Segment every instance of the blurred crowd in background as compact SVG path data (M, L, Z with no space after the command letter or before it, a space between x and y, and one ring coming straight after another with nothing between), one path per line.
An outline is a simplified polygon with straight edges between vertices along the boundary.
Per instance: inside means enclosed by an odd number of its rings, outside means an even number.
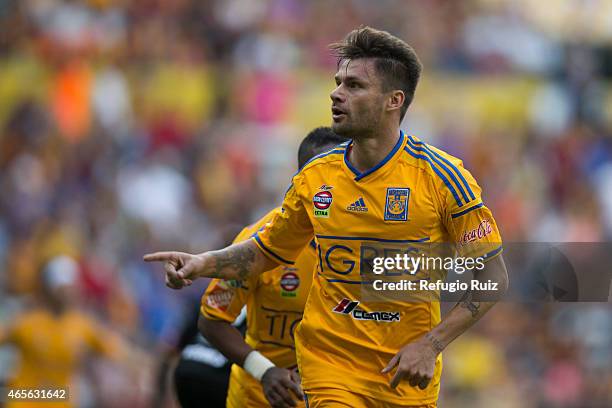
M277 205L296 168L298 142L312 128L331 123L329 92L334 88L335 62L326 46L362 23L390 31L415 47L425 71L402 129L461 158L483 188L485 203L492 209L505 241L611 241L612 231L612 0L429 0L425 1L173 0L0 0L0 326L7 324L38 296L41 268L57 255L66 255L79 262L79 310L84 310L155 358L176 342L183 322L197 302L206 282L177 293L164 287L162 268L144 264L140 257L150 250L175 249L198 252L226 245L241 228ZM610 304L503 304L448 349L442 383L441 407L603 407L612 405L612 309ZM153 382L124 391L136 395L124 406L147 406L157 387ZM20 356L8 347L0 351L0 383L9 377ZM81 378L112 378L112 369L83 373ZM104 394L95 398L104 406Z

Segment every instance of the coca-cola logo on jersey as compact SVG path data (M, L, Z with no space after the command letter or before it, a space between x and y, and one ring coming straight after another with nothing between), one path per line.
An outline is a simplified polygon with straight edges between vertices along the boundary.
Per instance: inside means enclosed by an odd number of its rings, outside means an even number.
M475 228L469 231L464 232L460 242L462 246L468 243L480 240L492 232L492 225L487 219L481 221L479 225Z

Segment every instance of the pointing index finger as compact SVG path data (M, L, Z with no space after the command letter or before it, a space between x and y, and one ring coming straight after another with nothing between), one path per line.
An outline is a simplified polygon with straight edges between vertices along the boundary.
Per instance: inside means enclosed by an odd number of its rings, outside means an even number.
M175 253L173 252L157 252L153 253L147 254L143 256L143 260L146 262L165 261L171 260L171 259L175 258Z

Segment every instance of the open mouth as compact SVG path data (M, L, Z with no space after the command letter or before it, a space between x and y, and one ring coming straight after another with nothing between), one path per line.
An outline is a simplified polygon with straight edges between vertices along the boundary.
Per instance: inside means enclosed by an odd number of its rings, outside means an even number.
M346 113L344 111L337 107L332 106L332 117L334 121L337 121L346 116Z

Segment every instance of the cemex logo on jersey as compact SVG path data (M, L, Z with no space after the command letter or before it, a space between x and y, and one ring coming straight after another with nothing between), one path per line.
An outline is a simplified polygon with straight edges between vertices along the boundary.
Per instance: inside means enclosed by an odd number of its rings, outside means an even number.
M400 312L388 311L378 311L368 312L357 308L360 302L358 301L352 301L349 299L345 298L340 301L336 307L332 309L333 312L346 315L350 315L357 320L370 320L388 322L400 321Z

